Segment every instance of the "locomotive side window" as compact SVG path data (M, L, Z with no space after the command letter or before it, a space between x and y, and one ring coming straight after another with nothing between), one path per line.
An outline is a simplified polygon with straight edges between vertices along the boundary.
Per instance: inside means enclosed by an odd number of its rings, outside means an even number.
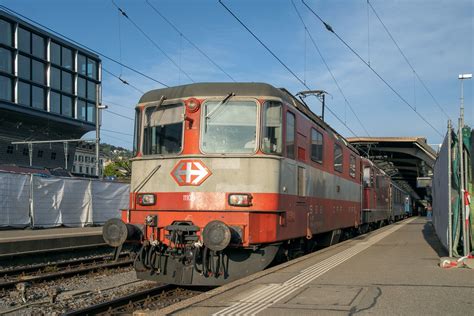
M321 163L322 163L323 157L323 134L318 131L314 129L311 129L311 159L316 162Z
M154 107L148 107L145 112L146 118L144 132L144 143L143 147L144 155L151 155L155 154L164 155L176 154L181 152L184 120L183 121L184 106L181 104L174 104L170 105L163 105L158 108Z
M337 144L334 144L334 170L339 172L343 172L343 151L341 146Z
M372 186L372 182L371 169L370 167L364 167L363 172L363 179L364 187L370 187Z
M203 118L204 124L202 124L201 137L201 149L207 153L255 153L257 146L257 141L256 137L257 129L257 104L253 101L228 101L226 104L219 101L208 101L204 103Z
M355 156L351 155L350 156L350 160L349 173L352 178L355 178L356 176L356 160Z
M306 181L306 171L304 167L298 166L297 191L297 195L300 196L305 196L305 195L306 187L305 189Z
M281 111L282 107L280 102L269 101L264 104L264 122L262 144L262 148L263 152L271 154L281 154L282 148L282 116Z
M286 121L286 154L288 158L295 159L295 116L292 112L287 112Z
M141 113L139 109L136 109L135 112L134 133L133 153L133 156L137 155L138 152L140 147L140 139L141 135L140 130L141 124L140 126L141 118Z

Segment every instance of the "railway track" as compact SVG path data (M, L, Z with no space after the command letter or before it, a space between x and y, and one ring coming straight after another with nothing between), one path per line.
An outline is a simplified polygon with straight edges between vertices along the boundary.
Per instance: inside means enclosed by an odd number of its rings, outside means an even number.
M69 316L82 315L114 315L119 314L123 315L132 312L137 309L145 308L154 302L158 302L163 305L168 305L184 297L189 297L190 293L194 293L194 292L182 289L172 285L166 284L119 297L112 300L100 303L81 309L74 311L67 312L64 314Z
M105 256L70 260L54 263L42 264L16 268L0 270L0 289L6 289L14 287L18 284L23 282L34 283L76 275L84 274L102 269L116 268L130 265L134 262L130 254L126 253L120 256L118 261L114 262L109 255Z

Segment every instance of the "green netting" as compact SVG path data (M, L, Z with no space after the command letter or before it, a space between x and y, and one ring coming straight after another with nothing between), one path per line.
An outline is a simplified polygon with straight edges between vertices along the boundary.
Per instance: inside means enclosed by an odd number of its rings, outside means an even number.
M452 177L451 186L452 194L451 192L452 212L453 215L452 220L452 242L453 240L452 249L453 255L457 257L460 255L458 250L461 245L462 249L462 244L460 243L461 237L461 203L459 191L460 189L460 185L459 162L460 164L459 153L458 138L456 134L452 132L451 154L452 162Z
M474 202L473 191L472 165L471 161L472 157L472 153L471 151L472 147L474 134L471 133L471 127L464 127L462 131L463 144L465 149L466 154L464 158L466 161L465 166L467 167L465 172L467 179L467 185L466 189L471 195L471 201ZM471 231L467 233L470 237L470 245L471 247L470 252L474 249L473 245L474 241L474 208L471 203L470 212L470 224L469 226Z

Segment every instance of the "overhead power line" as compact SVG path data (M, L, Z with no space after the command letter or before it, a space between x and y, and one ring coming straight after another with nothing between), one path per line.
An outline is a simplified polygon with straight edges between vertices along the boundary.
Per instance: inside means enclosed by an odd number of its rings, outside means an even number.
M272 50L249 29L231 10L220 0L218 1L237 21L256 39L274 58L289 72L305 87L309 90L311 90L311 88L298 76L275 54ZM339 117L335 112L331 110L327 104L326 107L333 116L343 125L355 136L357 136L353 130L341 119Z
M102 98L103 103L107 104L111 104L112 105L117 106L131 110L135 109L134 108L134 106L128 106L114 102L107 99Z
M369 0L367 0L367 2L370 7L379 21L380 22L392 41L395 45L400 53L403 57L406 62L412 70L416 77L420 82L424 88L428 93L431 97L437 106L448 119L450 119L449 115L447 114L443 108L439 103L418 74L396 41L380 17L375 9L372 5Z
M132 140L131 142L130 138L121 138L111 135L108 133L107 132L103 132L103 135L109 138L124 142L124 143L128 144L132 144Z
M111 0L113 5L117 8L122 15L123 16L144 36L145 36L150 43L157 49L174 65L183 73L185 74L188 79L192 82L194 82L193 80L187 72L182 69L179 64L178 64L164 51L162 47L157 44L136 22L130 18L126 12L121 8L112 0Z
M134 136L133 134L125 133L112 130L108 130L108 129L101 128L101 131L104 131L117 134L129 136Z
M327 30L335 35L344 45L364 63L379 79L397 95L400 100L411 108L420 118L436 132L439 136L444 137L444 135L439 131L422 115L396 90L372 67L347 43L338 35L331 26L327 23L303 0L301 0L302 2L317 19L321 21Z
M370 135L365 126L361 121L360 119L353 108L351 104L346 97L343 91L335 77L324 57L321 52L313 37L309 31L306 24L303 19L293 0L291 0L291 2L298 16L304 27L305 31L308 35L312 43L319 55L326 67L328 71L336 85L345 102L349 107L351 111L354 115L358 121L360 125L368 136L370 137Z
M105 109L106 112L107 110L107 112L120 117L127 119L131 121L134 121L134 119L130 117L117 113L108 109Z
M127 69L144 77L161 85L165 87L169 87L168 85L136 69L121 62L98 51L87 46L72 39L71 38L44 25L17 12L2 5L0 5L0 9L1 8L10 12L34 24L39 26L44 29L54 34L75 44L76 45L88 50L98 55Z
M154 6L147 0L146 1L146 3L151 7L154 12L158 15L166 22L181 36L200 53L211 63L223 73L233 81L235 82L235 79L219 65L201 49L198 45L193 42L184 34L163 14Z
M103 67L102 66L102 70L112 76L116 78L122 82L124 84L129 86L137 91L142 94L146 93L145 92L141 90L132 84L131 84L120 76L117 75L111 72Z
M118 32L119 50L119 61L122 62L122 43L121 26L121 16L120 12L117 12L118 22ZM123 73L123 67L121 67L120 70L120 74L119 76L121 77Z

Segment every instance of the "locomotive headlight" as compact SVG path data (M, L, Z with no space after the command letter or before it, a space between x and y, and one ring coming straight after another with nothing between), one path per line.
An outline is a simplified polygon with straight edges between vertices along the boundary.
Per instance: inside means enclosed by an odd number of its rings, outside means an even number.
M200 105L200 101L198 99L194 98L191 98L185 101L186 105L189 112L193 113L197 111L199 109Z
M154 205L156 201L156 198L154 194L150 194L148 193L146 194L138 194L137 197L137 202L139 205L146 206Z
M229 205L234 206L247 207L252 205L252 195L250 194L229 194L228 199L228 201Z

